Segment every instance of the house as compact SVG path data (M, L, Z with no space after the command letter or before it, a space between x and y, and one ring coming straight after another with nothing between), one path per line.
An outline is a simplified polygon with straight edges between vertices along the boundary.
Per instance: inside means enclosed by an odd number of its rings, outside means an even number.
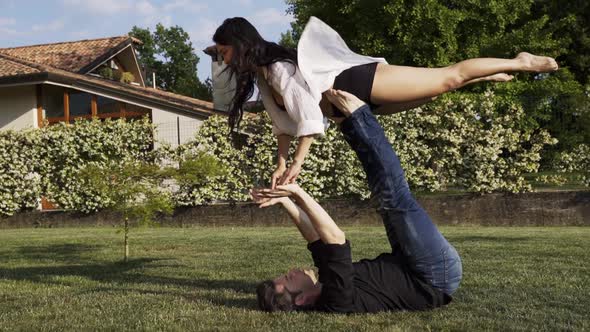
M59 122L70 122L79 118L128 118L148 115L157 128L155 141L169 143L173 145L181 144L193 138L203 121L211 115L221 113L214 110L213 103L175 94L150 87L146 87L144 78L136 57L134 46L142 42L129 36L116 37L10 48L0 48L0 130L12 129L37 128Z

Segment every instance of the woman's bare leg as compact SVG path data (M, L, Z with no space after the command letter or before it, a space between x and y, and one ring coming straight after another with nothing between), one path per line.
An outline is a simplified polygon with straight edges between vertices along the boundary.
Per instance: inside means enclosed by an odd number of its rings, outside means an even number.
M551 57L538 56L527 53L520 53L515 59L482 58L471 59L443 68L423 68L378 64L372 88L371 102L380 105L409 102L437 96L443 93L454 90L470 83L502 77L497 75L509 72L521 71L536 72L546 72L558 70L557 63Z
M436 99L438 97L429 97L421 99L406 102L396 103L390 103L382 105L377 108L372 110L373 114L380 115L389 115L397 113L416 108L423 105Z
M373 109L373 113L377 115L389 115L413 109L435 100L438 97L436 96L406 102L396 103L390 103L382 105L375 109ZM460 87L471 84L485 81L494 82L506 82L512 80L514 76L503 73L488 76L474 79L466 82Z
M504 73L501 73L488 76L473 79L466 82L461 86L458 88L471 84L485 81L490 82L506 82L512 80L515 76Z

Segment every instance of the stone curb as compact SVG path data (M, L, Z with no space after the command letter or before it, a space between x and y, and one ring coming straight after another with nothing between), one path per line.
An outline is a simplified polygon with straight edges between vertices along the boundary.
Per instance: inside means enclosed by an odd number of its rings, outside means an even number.
M477 195L469 194L445 196L424 196L417 199L437 225L526 226L590 226L590 191L559 191L557 192L540 192L517 194L499 194ZM280 207L260 209L253 203L219 204L177 209L172 217L165 217L158 221L164 226L187 227L202 225L233 226L260 226L264 225L283 226L290 225L289 217ZM111 212L102 212L90 215L71 212L48 212L30 211L0 220L0 228L43 227L80 227L118 225L122 218ZM348 200L326 200L322 205L339 225L381 225L381 219L370 201Z

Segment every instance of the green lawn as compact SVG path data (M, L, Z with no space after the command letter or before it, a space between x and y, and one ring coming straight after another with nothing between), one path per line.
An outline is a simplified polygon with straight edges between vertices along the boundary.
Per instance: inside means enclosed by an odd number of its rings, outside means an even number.
M590 228L513 228L445 227L441 230L460 252L464 266L464 280L452 303L447 307L428 312L404 312L342 316L313 313L266 314L256 310L254 290L257 281L285 271L291 266L307 266L311 260L296 230L289 228L261 228L198 227L194 228L165 228L133 229L131 236L131 261L127 264L119 263L122 256L122 235L111 228L30 229L0 230L0 331L131 330L338 331L426 331L430 330L497 331L521 330L525 331L590 330ZM374 257L388 247L382 227L346 227L345 231L352 244L354 258Z

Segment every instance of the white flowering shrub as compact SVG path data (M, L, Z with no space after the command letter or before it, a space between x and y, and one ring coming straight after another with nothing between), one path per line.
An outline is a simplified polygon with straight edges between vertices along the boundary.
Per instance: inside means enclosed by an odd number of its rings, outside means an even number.
M97 211L112 204L107 195L99 189L85 182L79 175L80 171L90 165L106 167L110 162L118 160L122 162L129 160L147 160L150 156L153 143L153 128L147 119L132 121L107 119L106 121L94 120L90 121L82 120L70 125L62 123L40 129L38 152L40 156L38 170L42 180L43 190L43 195L61 208L88 213Z
M439 101L418 109L390 116L380 117L385 129L399 156L411 186L416 189L429 191L444 190L450 187L457 187L475 192L487 192L498 191L517 192L531 190L530 185L525 181L523 174L537 172L543 146L556 143L544 129L532 132L519 128L517 123L523 123L526 115L521 106L499 100L490 92L475 95L463 94L447 95Z
M31 130L23 131L10 131L0 131L0 215L11 215L23 209L32 208L36 208L41 192L41 182L36 167L39 159L38 150L39 142L37 133Z
M243 201L248 199L248 190L255 186L269 186L270 177L276 163L276 138L272 135L270 121L266 113L261 113L259 117L245 117L241 126L240 147L233 147L226 118L217 116L209 118L201 128L196 140L179 148L177 158L183 159L183 155L189 156L200 150L207 151L218 159L226 171L225 176L211 178L205 187L184 188L177 193L176 202L180 205L194 205L217 200L234 201ZM348 195L367 196L367 192L363 172L358 172L360 165L336 128L330 128L324 137L320 138L312 147L298 180L301 186L317 197L340 197ZM292 153L297 143L293 141Z
M166 145L153 152L153 126L148 119L137 121L80 121L70 125L60 124L39 129L19 132L9 131L0 132L0 215L10 215L22 209L36 207L39 197L44 196L62 208L88 213L114 205L105 191L80 177L80 172L89 165L106 168L114 162L141 161L158 162L160 166L181 165L197 158L203 152L215 156L216 162L192 163L195 167L209 169L206 183L177 182L172 198L176 206L189 206L215 201L243 201L248 199L248 189L254 186L267 186L276 163L277 143L271 132L271 121L265 112L258 116L248 116L243 120L240 149L232 146L226 117L213 116L205 122L194 141L174 149ZM544 146L556 142L545 130L523 129L519 124L526 123L525 114L521 106L504 101L488 92L484 94L450 94L424 107L394 115L378 117L399 156L412 190L433 191L460 188L475 192L507 191L514 192L531 190L523 174L536 172L539 168L540 152ZM344 140L334 123L327 132L312 145L298 180L301 186L317 198L353 197L366 198L369 194L364 173L356 156ZM563 171L583 173L588 183L590 164L590 146L582 145L575 151L562 154L560 167ZM212 164L223 172L211 172ZM295 139L290 149L292 156L296 145Z
M434 191L457 187L475 192L487 192L498 191L517 192L531 190L530 184L525 181L523 174L535 172L539 169L540 152L544 145L557 143L545 130L532 132L519 128L518 124L524 122L525 113L519 105L505 103L489 92L481 95L456 94L447 96L425 107L390 116L378 117L399 156L410 185L414 190ZM183 153L197 149L208 151L218 158L228 171L228 176L210 181L207 186L178 192L178 203L182 205L192 205L214 200L247 200L247 190L253 186L268 185L276 160L276 139L271 132L270 118L264 112L258 117L245 117L241 129L247 135L240 150L232 147L225 117L212 117L202 127L195 141L183 147ZM323 137L318 139L311 149L298 180L301 186L317 198L324 198L349 196L366 198L368 194L364 173L355 155L341 136L334 124Z
M574 173L578 175L578 181L582 182L585 186L590 186L590 145L586 144L581 144L572 150L560 153L554 164L555 169L563 173Z

